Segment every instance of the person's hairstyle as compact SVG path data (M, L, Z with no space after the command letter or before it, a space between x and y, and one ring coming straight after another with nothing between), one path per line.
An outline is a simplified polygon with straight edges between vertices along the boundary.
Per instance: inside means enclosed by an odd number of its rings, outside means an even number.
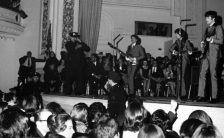
M181 28L177 28L176 30L175 28L175 32L174 30L175 34L179 34L183 39L184 40L186 41L188 39L188 35L186 31L185 31Z
M132 37L130 38L134 37L136 40L136 44L140 45L141 43L141 39L138 35L134 34L130 36Z
M89 123L93 121L97 121L105 112L106 114L106 107L100 102L96 102L92 103L89 107L88 112L88 121Z
M161 109L159 109L157 110L152 113L152 123L158 125L164 132L169 126L168 121L169 123L169 117L167 113L163 110Z
M221 134L217 128L215 127L216 126L203 124L201 125L197 128L193 134L192 138L223 138Z
M57 114L66 113L65 111L61 106L61 105L55 102L51 102L46 105L46 109L47 109L54 114L57 115Z
M8 104L5 102L0 102L0 108L2 111L6 109ZM0 111L0 113L1 113L1 112Z
M108 118L108 119L100 121L99 122L96 128L95 127L93 132L96 138L115 138L113 137L117 134L118 130L118 126L117 122L113 119L112 118Z
M75 121L80 121L85 123L87 122L88 110L88 106L84 103L79 103L75 105L74 104L72 111L71 109L71 113L70 114L74 122Z
M205 111L201 110L197 110L193 111L189 116L189 120L191 118L198 119L207 124L208 125L212 125L213 123L211 118L210 117Z
M7 138L26 138L28 130L28 119L25 112L16 107L12 107L12 108L7 109L3 111L0 115L0 132L2 137Z
M125 111L125 118L124 125L126 130L130 131L134 131L134 132L139 130L143 125L143 121L147 116L147 112L143 106L142 106L140 102L134 101L132 101L129 105Z
M17 96L13 93L11 92L9 93L5 93L4 97L4 101L8 102L12 100L13 100L14 96L15 97Z
M38 102L36 97L32 95L28 95L30 96L27 96L22 99L21 106L25 111L30 110L37 110L38 108Z
M215 11L208 11L206 12L205 12L204 16L207 17L215 18L216 20L217 16L217 12Z
M65 130L67 127L65 123L69 120L72 120L70 116L67 114L59 114L57 115L50 115L47 120L47 124L49 128L50 132L57 133L57 134L61 132L65 131Z
M198 127L199 126L202 124L203 124L203 122L197 119L191 118L193 119L188 119L183 122L180 129L180 135L183 134L185 136L192 137L193 134Z
M165 136L161 128L156 125L152 124L147 124L149 125L144 125L139 131L138 138L165 138Z

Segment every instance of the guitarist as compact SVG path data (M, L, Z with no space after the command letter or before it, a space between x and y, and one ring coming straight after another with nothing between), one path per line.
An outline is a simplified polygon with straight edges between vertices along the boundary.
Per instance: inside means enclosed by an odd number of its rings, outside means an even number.
M177 81L177 92L179 92L180 84L181 82L181 92L179 93L182 100L185 100L187 98L186 83L186 73L188 66L189 68L190 63L189 56L192 52L192 47L190 41L188 40L188 36L187 32L180 28L177 28L175 31L175 32L177 39L173 45L171 46L170 51L172 54L173 55L177 56L177 58L178 59L179 59L178 57L181 56L180 61L176 60L178 61L179 66L180 64L181 66L181 81ZM180 71L180 70L178 71L179 73Z
M128 47L126 53L129 56L125 59L129 61L128 68L128 83L129 91L129 95L133 97L134 96L135 96L134 79L137 69L138 69L139 61L143 59L144 57L145 59L145 53L144 49L141 45L141 40L138 36L133 34L132 36L131 34L131 43Z
M211 82L212 86L212 91L210 101L210 103L214 103L217 102L217 94L218 90L217 77L217 71L216 73L217 66L217 62L219 58L219 50L221 45L223 45L223 27L222 29L221 25L217 25L216 20L217 16L217 12L215 11L207 11L205 14L205 19L208 26L206 30L204 36L204 38L201 43L205 50L207 47L207 52L203 52L205 53L205 56L203 60L202 61L201 70L199 79L199 83L198 96L197 102L205 101L205 94L206 76L208 69L210 70Z

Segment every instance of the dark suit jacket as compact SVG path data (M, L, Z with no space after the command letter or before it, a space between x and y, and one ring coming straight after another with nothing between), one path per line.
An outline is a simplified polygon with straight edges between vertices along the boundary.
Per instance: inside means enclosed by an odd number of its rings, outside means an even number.
M224 40L223 35L223 30L222 26L218 25L215 27L215 35L214 35L210 37L214 40L213 41L212 43L209 43L209 52L211 52L210 56L211 55L215 55L213 56L217 55L217 52L219 52L219 49L222 44L223 46L223 38Z
M25 74L29 74L26 72L28 70L25 70L23 65L27 59L27 56L24 56L20 58L19 61L20 65L18 73L21 77L22 76ZM29 70L30 72L28 73L35 73L36 71L36 62L43 62L46 60L42 59L36 59L35 57L31 57L31 66Z
M72 41L68 41L65 45L66 48L68 52L68 59L66 63L66 67L68 67L72 69L77 68L83 69L81 68L85 65L86 61L84 52L86 52L90 51L90 49L88 45L86 43L82 42L81 43L77 41L73 42ZM75 48L79 45L83 45L79 48Z
M144 49L141 45L137 45L137 44L133 47L133 49L131 45L129 45L127 50L126 53L128 55L132 57L135 57L137 59L137 63L138 65L139 61L145 58L145 54Z
M178 39L179 40L176 40L174 44L171 46L170 51L170 52L174 52L172 51L175 50L179 52L180 52L180 49L183 53L181 54L187 54L188 51L192 51L192 47L193 48L190 41L188 40L187 40L184 42Z

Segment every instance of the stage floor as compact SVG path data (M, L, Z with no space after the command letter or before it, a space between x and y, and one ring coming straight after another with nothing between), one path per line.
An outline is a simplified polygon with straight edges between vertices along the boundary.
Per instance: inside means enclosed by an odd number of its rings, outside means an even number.
M223 136L224 136L224 128L223 124L224 120L224 102L220 102L216 104L211 104L203 102L199 103L195 102L188 101L184 102L180 102L179 105L178 114L178 118L176 122L174 123L173 128L176 132L179 132L180 127L183 122L187 119L191 112L195 111L196 110L203 110L208 113L211 117L213 121L215 126L219 129ZM67 113L71 113L70 112L73 106L74 105L80 102L83 102L89 105L94 102L102 102L106 107L107 105L107 101L106 97L100 97L94 98L90 96L78 96L74 97L68 96L52 95L48 95L44 94L43 96L43 100L45 105L50 102L54 101L59 103L65 109ZM151 113L158 109L162 109L168 112L169 108L170 108L170 104L169 104L171 99L169 98L151 97L147 97L149 98L143 98L144 103L144 107Z

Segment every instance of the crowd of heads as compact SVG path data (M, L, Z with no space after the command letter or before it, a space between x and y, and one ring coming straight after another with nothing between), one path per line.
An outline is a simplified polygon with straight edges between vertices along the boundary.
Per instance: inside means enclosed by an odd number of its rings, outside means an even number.
M69 112L66 112L60 104L56 102L50 102L42 108L38 104L36 96L29 96L21 100L13 93L9 93L5 94L1 94L0 133L0 137L7 138L23 138L34 137L57 138L116 138L120 137L127 138L168 138L212 138L223 138L217 127L214 126L212 119L204 110L195 110L190 114L188 119L183 122L179 132L175 132L172 127L177 118L176 112L178 108L178 105L172 106L172 100L171 105L172 111L171 109L168 113L161 109L159 109L151 113L144 108L142 100L137 97L133 97L128 100L127 106L122 117L120 118L112 118L106 108L101 102L95 102L88 106L85 102L75 104Z

